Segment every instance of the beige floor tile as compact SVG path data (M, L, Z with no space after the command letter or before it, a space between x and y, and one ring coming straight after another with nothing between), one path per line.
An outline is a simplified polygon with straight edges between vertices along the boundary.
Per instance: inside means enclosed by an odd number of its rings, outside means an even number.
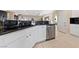
M35 48L79 48L79 37L74 36L69 34L67 34L60 32L57 31L56 36L56 38L52 40L43 42L36 45Z

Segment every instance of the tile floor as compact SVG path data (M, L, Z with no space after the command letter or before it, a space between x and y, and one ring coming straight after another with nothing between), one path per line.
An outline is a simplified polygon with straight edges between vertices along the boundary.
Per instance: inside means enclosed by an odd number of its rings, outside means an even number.
M43 42L35 45L35 48L79 48L79 37L74 36L69 34L67 34L57 31L56 36L57 37L53 40Z

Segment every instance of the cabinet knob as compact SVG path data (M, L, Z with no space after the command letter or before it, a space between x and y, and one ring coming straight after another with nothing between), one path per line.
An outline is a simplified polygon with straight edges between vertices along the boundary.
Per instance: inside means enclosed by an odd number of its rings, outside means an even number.
M27 36L26 36L27 38L29 37Z
M31 34L28 35L31 36Z

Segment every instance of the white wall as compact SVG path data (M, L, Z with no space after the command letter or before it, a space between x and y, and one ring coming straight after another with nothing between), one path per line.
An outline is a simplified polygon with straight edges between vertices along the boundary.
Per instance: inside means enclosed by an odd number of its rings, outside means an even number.
M8 11L7 12L7 19L10 20L14 20L14 15L15 13Z
M29 15L19 15L19 20L31 20L33 17L35 21L40 20L41 20L41 16L37 16Z
M58 30L65 33L72 34L78 36L79 36L79 24L70 24L70 17L79 17L79 10L59 10L57 14L58 14Z
M72 10L72 17L79 17L79 10Z
M40 16L39 12L40 14L40 10L8 10L7 13L8 11L7 15L8 19L14 20L14 15L18 15L19 16L19 20L31 20L31 18L34 18L34 20L41 20L42 16Z
M49 20L52 20L53 12L55 11L51 10L45 10L41 11L40 15L43 16L43 20L45 17L49 17Z
M53 20L53 15L54 14L51 13L43 15L43 20L45 20L45 17L49 17L49 20Z
M40 13L40 15L44 15L52 13L54 10L42 10Z

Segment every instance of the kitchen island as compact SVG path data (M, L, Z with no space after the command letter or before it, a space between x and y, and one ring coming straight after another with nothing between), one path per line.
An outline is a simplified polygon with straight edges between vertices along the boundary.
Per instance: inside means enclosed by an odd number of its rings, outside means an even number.
M0 36L0 48L32 48L37 42L46 41L46 31L47 25L35 25L33 26L21 28L16 29L12 31L2 33ZM55 26L55 24L52 24L52 26ZM50 25L50 24L49 23L49 25ZM54 29L55 29L55 28L54 27ZM55 32L55 31L54 30L54 32ZM54 34L55 36L55 33Z

